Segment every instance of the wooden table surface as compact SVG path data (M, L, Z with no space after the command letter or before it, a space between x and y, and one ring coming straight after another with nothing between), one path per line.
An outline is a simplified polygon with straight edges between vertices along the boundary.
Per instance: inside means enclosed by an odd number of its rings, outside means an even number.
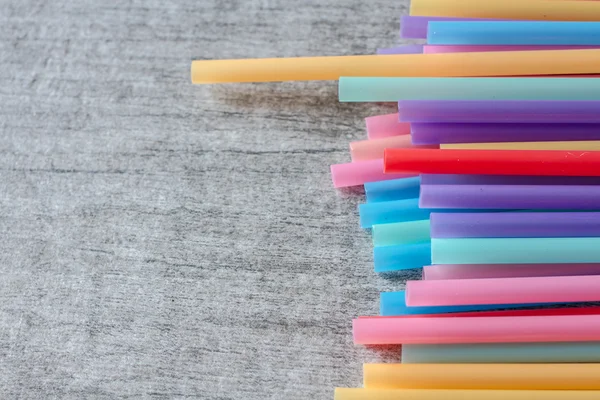
M378 292L402 288L402 279L385 279L373 273L371 235L359 229L356 207L364 197L331 188L329 164L349 161L348 141L365 138L363 117L393 111L382 105L338 104L336 82L191 86L188 70L192 59L361 54L397 44L399 15L406 12L407 0L308 0L294 3L282 0L206 0L84 1L0 0L0 398L76 398L331 399L334 386L360 387L363 361L399 360L398 349L377 352L352 345L351 318L378 313Z

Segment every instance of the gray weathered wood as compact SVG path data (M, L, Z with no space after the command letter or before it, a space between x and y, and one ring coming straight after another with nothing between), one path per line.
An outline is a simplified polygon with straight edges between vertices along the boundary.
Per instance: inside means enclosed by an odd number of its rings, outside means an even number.
M378 290L400 289L402 280L386 280L373 274L370 235L358 228L356 206L362 198L332 190L328 164L348 161L347 142L364 137L363 117L391 110L377 105L338 105L335 83L298 83L194 87L188 82L191 59L370 53L397 43L399 14L406 11L406 1L162 0L129 1L1 0L0 5L0 371L0 398L99 398L308 399L331 399L334 386L360 386L363 361L398 358L396 348L384 355L351 345L351 318L378 312Z

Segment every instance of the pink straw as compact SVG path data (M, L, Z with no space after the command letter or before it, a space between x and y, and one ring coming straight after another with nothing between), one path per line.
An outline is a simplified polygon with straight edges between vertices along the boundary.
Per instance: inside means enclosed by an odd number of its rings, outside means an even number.
M368 182L373 182L397 179L415 176L414 174L384 174L383 169L383 160L380 159L343 164L337 164L331 165L331 170L332 180L335 188L358 186Z
M377 116L369 117L365 119L368 138L371 139L376 139L394 136L410 134L410 123L400 123L398 112L393 114L389 114Z
M481 317L434 318L360 318L353 320L354 344L373 345L406 344L513 343L556 342L574 342L597 341L600 336L600 315L559 315L555 316L527 316Z
M545 50L563 50L586 49L596 49L600 46L576 46L528 45L425 45L423 48L423 54L457 53L472 52L488 52L511 51L522 51Z
M600 276L596 275L583 276L541 277L478 279L452 280L451 284L443 280L408 281L406 285L406 303L408 307L435 306L481 305L496 304L560 303L600 301Z
M600 264L507 264L459 265L439 265L427 266L423 268L423 279L428 280L472 279L477 279L529 277L559 276L595 275L600 274Z
M439 146L432 145L426 146L414 146L412 143L411 135L401 135L397 136L394 136L383 138L351 142L350 145L350 151L353 162L377 159L382 159L386 148L410 148L414 147L425 148L439 148Z

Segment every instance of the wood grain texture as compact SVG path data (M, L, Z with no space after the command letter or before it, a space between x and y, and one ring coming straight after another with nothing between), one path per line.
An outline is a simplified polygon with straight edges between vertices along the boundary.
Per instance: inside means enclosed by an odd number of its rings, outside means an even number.
M381 105L338 105L335 82L192 87L188 79L191 59L370 53L397 42L399 14L406 12L407 1L310 0L292 3L284 0L206 0L84 1L0 0L0 398L76 398L329 399L335 386L361 386L362 362L398 358L396 348L382 354L351 345L351 319L357 315L378 313L378 291L402 288L402 279L383 279L372 272L371 237L359 229L356 207L363 197L334 191L329 178L329 164L349 161L347 142L365 137L363 117L390 111Z

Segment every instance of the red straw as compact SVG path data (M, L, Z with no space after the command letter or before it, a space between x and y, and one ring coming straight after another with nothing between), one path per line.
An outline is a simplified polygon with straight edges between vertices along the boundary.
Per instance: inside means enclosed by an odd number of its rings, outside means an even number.
M384 173L460 174L497 175L534 175L557 176L600 176L600 151L554 151L532 150L468 150L406 149L385 149Z

